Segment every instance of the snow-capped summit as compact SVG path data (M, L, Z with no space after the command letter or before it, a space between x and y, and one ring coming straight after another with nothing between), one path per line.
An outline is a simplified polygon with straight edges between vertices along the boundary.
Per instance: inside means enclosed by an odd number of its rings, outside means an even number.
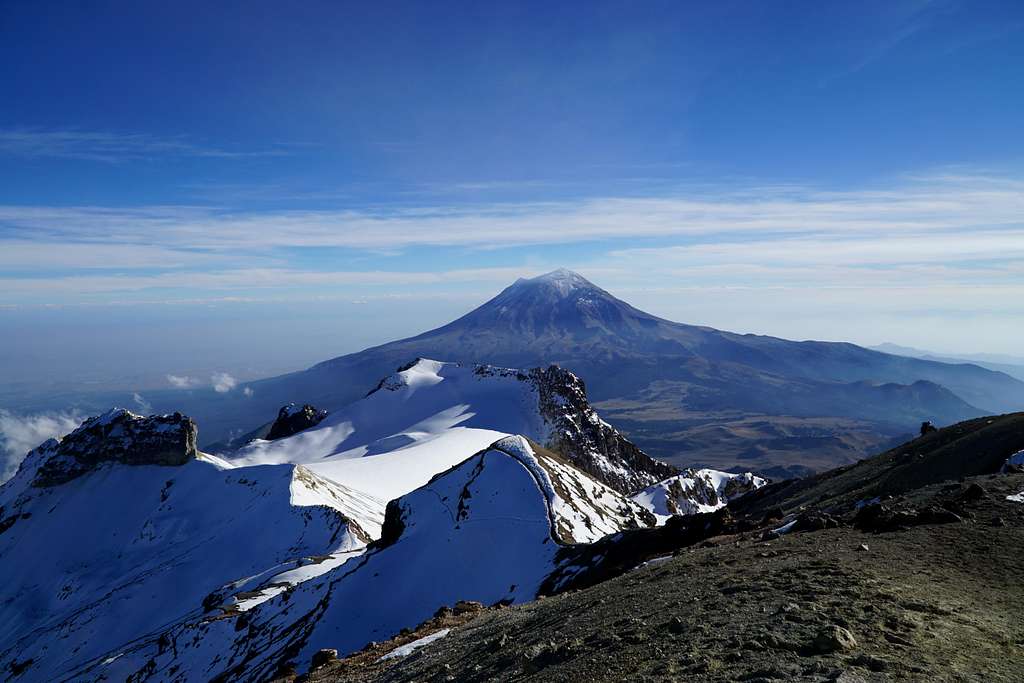
M576 273L563 269L533 278L518 280L488 302L439 330L465 329L477 333L486 329L492 334L506 333L514 337L503 340L504 346L517 337L520 343L555 342L560 338L599 333L610 335L609 342L621 335L632 336L636 333L632 329L639 319L658 320L631 307Z
M546 287L555 290L560 297L567 297L578 291L603 291L577 273L565 268L561 268L533 278L519 278L512 286L521 289L532 287Z

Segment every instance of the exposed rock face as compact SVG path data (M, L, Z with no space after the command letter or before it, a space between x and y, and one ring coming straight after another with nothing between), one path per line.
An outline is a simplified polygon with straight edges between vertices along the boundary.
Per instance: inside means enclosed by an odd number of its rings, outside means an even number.
M540 413L550 428L548 439L543 445L561 455L595 479L624 494L631 494L651 484L676 474L678 470L669 464L654 460L600 418L588 402L584 382L573 373L554 365L544 368L535 368L526 372L478 364L474 371L482 375L506 374L533 384L538 392Z
M767 481L750 473L735 474L706 469L687 469L677 475L658 482L631 497L654 513L662 523L669 517L676 515L688 515L711 512L725 506L728 502L765 485Z
M106 462L118 462L129 465L154 465L179 466L196 457L197 426L189 417L176 413L171 415L142 417L123 409L114 409L102 415L90 418L74 431L60 440L49 439L27 455L22 467L37 467L31 484L36 487L55 486L74 479Z
M312 405L306 404L299 407L294 403L290 403L280 408L278 416L267 435L266 440L274 440L287 437L317 425L327 416L327 410L319 410Z

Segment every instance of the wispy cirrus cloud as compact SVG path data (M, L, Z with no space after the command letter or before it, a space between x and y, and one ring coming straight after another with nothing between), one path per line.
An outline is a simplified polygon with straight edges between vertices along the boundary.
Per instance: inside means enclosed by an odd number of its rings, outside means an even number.
M586 197L558 202L354 210L248 212L199 206L97 207L0 207L0 247L0 292L0 305L39 300L54 303L124 299L146 293L166 299L193 300L218 297L320 296L371 286L403 290L422 286L504 282L558 265L578 266L591 273L661 272L667 278L683 272L689 283L745 283L756 275L763 285L831 282L843 284L869 277L890 282L1013 283L1024 263L1024 182L1015 176L947 171L904 178L885 187L829 192L809 186L734 185L728 188L708 186L643 197ZM475 268L388 268L382 249L408 250L420 247L467 249L521 248L526 253L546 253L551 247L594 244L586 261L566 264L543 258L526 267L501 265ZM295 256L324 248L336 248L367 256L371 269L311 267ZM46 266L44 278L33 272Z
M115 163L163 158L176 158L185 157L235 159L268 156L280 156L287 153L285 149L249 150L235 150L199 143L184 136L160 137L145 133L134 133L103 131L90 131L71 128L61 129L47 129L31 127L0 129L0 153L33 159L43 158Z
M13 239L66 244L118 244L203 252L330 247L357 249L393 249L412 246L508 247L633 238L692 238L728 234L757 235L806 233L825 234L888 234L1021 226L1024 213L1024 180L996 176L944 174L910 178L890 188L829 192L798 186L684 189L651 197L591 197L559 202L426 207L370 210L275 211L251 212L196 206L152 206L139 208L0 206L0 227Z

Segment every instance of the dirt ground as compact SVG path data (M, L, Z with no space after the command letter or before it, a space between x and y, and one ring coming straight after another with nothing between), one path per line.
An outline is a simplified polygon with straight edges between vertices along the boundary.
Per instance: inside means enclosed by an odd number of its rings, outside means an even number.
M348 659L331 662L301 679L313 682L392 681L847 681L1024 681L1024 504L1005 500L1007 495L1024 492L1024 474L979 476L960 483L937 484L906 494L900 504L920 506L957 495L973 482L982 485L985 495L964 505L964 522L927 525L883 533L869 533L847 526L810 532L794 532L766 542L759 532L714 538L703 547L688 548L596 586L513 607L472 610L450 616ZM445 626L452 627L449 635L404 657L377 663L380 656L399 645Z

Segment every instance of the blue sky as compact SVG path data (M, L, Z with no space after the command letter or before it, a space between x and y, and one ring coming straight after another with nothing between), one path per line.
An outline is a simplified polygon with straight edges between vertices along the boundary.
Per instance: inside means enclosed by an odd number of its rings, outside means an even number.
M672 319L787 337L896 342L944 351L1019 352L1024 316L1024 5L1018 2L929 2L247 3L7 2L0 4L0 325L0 372L26 385L56 376L154 385L168 374L231 372L247 378L290 368L440 324L492 295L517 277L568 266L640 307Z

